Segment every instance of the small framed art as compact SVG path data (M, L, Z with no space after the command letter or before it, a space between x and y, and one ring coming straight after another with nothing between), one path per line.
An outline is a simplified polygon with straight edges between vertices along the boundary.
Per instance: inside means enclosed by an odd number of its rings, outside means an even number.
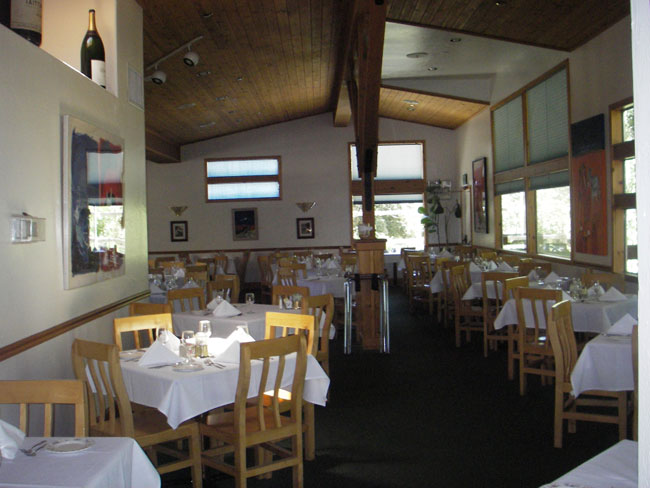
M187 241L188 239L188 221L173 221L170 223L171 239L172 242Z
M233 240L258 240L257 208L246 208L244 209L232 209L233 233Z
M481 233L488 233L488 216L487 199L486 176L486 158L483 157L472 161L473 181L473 214L474 232Z
M315 234L314 223L314 218L296 218L297 228L297 239L307 239L314 238Z

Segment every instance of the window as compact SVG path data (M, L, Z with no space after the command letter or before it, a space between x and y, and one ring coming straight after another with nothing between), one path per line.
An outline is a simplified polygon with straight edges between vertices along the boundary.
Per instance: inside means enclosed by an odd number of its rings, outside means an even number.
M610 107L610 113L612 148L612 161L613 225L613 271L633 275L638 275L636 201L636 169L634 132L634 107L631 99L627 99Z
M565 62L492 108L492 125L494 145L496 240L496 248L567 259L571 259L571 207L569 179L569 117L568 94L568 63Z
M205 160L206 170L206 197L208 202L220 201L243 200L281 199L281 193L280 177L281 171L281 162L279 156L267 157L246 158L234 159L211 159Z
M378 149L377 174L375 180L375 234L377 238L386 239L386 254L398 254L403 247L423 248L425 244L424 229L421 223L422 215L418 213L418 209L422 204L425 185L424 170L424 142L406 142L402 143L380 143ZM352 186L352 233L354 239L358 239L358 224L362 222L362 185L357 166L356 146L351 143L349 152Z

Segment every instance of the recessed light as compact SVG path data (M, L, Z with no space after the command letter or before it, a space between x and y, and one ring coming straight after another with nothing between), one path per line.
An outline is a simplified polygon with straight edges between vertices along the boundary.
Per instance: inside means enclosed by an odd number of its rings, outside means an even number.
M215 98L216 101L224 101L228 99L228 96L220 96Z
M197 77L202 77L207 76L211 74L211 71L207 70L203 70L205 71L201 71L196 74Z
M434 66L429 67L427 68L429 72L430 71L434 71L438 70L438 68Z
M406 99L408 100L403 100L403 102L409 105L417 105L419 102L415 100L410 100Z
M449 42L456 43L461 42L462 40L462 38L458 37L453 37L455 38L451 38L450 37Z
M199 125L199 129L200 127L201 129L210 127L216 125L216 123L215 121L212 121L202 124Z
M503 0L497 0L496 2L495 0L495 5L498 6L503 6L507 5L507 2Z
M195 107L196 105L196 103L192 102L190 103L188 103L180 105L177 107L175 107L179 110L183 110Z
M211 18L214 14L213 12L207 12L202 14L201 13L201 17L205 19Z
M407 108L408 111L413 111L415 110L415 106L413 105L409 105Z
M243 76L238 76L236 79L236 81L243 81L244 77L243 79Z
M406 55L407 58L416 59L428 56L428 53L426 52L414 52Z

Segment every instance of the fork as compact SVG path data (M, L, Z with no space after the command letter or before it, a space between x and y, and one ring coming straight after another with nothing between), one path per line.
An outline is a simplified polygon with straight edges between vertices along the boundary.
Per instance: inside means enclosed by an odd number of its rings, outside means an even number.
M20 451L24 453L25 455L30 456L36 456L36 453L41 449L47 444L47 440L42 440L34 445L30 448L29 449L25 449L21 448Z

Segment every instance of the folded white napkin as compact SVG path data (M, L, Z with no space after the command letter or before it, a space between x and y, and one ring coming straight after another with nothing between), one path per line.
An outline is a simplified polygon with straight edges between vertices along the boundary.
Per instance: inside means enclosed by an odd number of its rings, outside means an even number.
M5 459L14 459L17 452L25 437L25 433L16 427L0 419L0 456Z
M160 294L164 293L164 289L163 291L160 287L153 283L150 283L149 288L150 286L150 293L153 294Z
M528 275L529 281L536 281L540 278L539 277L535 269L534 269L530 271Z
M638 320L633 317L629 314L626 314L614 324L610 328L607 332L608 335L631 335L633 330L633 326L638 325Z
M612 285L607 292L600 296L599 301L607 301L611 302L624 301L628 299L623 294L617 289Z
M228 302L228 301L224 300L220 302L222 303L217 304L212 313L216 317L231 317L236 316L241 314L240 310L233 306Z
M514 271L512 267L507 263L504 261L503 261L499 263L497 267L497 271L504 272L512 272Z
M226 274L222 266L220 265L218 265L216 269L215 274L222 275Z
M554 272L552 270L546 277L544 280L544 282L548 284L553 283L554 283L561 278Z
M600 284L595 284L590 287L587 291L588 295L588 297L593 298L598 298L600 294L601 295L604 295L604 290Z
M243 330L238 328L234 331L226 338L211 338L208 344L208 348L210 355L214 356L217 361L238 364L240 360L240 344L246 342L253 342L255 339Z
M568 294L568 293L563 290L562 293L562 300L568 300L572 302L576 301Z
M339 267L339 265L337 261L333 259L328 259L326 263L326 268L329 269L338 269Z
M162 337L158 337L141 357L138 362L139 366L150 367L173 364L179 361L179 354L180 340L169 332L166 332L167 342L163 345Z
M470 273L471 272L481 272L481 269L473 262L471 262L469 266Z
M494 271L498 269L498 268L497 264L493 261L490 260L487 264L490 271Z
M436 257L449 258L453 257L453 254L452 254L448 251L446 249L444 250Z
M172 268L172 273L174 278L177 279L183 279L185 276L185 269L183 268Z
M183 286L182 288L184 289L195 288L199 288L199 286L194 280L190 278Z

